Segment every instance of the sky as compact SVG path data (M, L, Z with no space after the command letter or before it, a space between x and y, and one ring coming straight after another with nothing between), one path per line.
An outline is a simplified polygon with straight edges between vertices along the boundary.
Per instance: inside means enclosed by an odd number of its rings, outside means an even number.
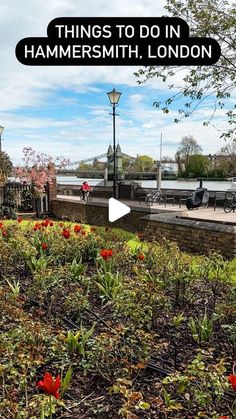
M78 161L104 153L112 141L112 116L107 93L114 88L122 93L117 111L116 124L116 137L120 144L123 152L133 156L147 154L158 160L160 149L160 137L162 132L163 144L162 155L174 157L181 138L191 134L202 147L204 154L215 154L224 143L217 129L221 130L228 126L224 110L217 111L213 127L203 127L203 121L211 114L212 102L210 98L189 118L178 124L173 123L174 118L178 116L176 105L168 115L153 106L153 101L169 98L168 85L156 79L152 79L144 85L139 85L134 73L138 69L132 66L108 67L103 66L87 67L74 66L70 67L42 67L24 66L15 58L15 46L23 37L46 36L47 26L52 19L63 16L76 17L146 17L156 17L168 14L164 8L165 0L117 0L113 2L106 0L40 0L10 0L12 1L0 0L0 125L4 127L2 138L2 149L8 153L14 164L20 164L24 147L31 147L35 150L43 152L55 157L61 156L67 158L72 162ZM184 73L183 69L177 69L175 79L181 85Z

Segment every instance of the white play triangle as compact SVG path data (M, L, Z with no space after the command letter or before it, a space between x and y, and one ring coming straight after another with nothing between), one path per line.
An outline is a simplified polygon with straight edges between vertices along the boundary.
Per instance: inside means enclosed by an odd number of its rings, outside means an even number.
M109 221L112 222L113 222L129 213L132 210L128 206L113 198L110 198L109 201L109 212L108 210L109 216Z

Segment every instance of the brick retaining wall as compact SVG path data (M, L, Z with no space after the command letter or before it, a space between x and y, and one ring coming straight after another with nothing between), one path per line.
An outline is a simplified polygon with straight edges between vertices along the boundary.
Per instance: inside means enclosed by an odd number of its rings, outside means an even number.
M108 208L106 203L95 203L89 202L87 205L67 199L58 198L52 201L52 215L58 218L66 217L71 220L94 225L119 227L134 232L143 232L145 239L150 240L162 241L165 238L176 242L182 251L186 251L191 253L206 254L210 251L215 251L220 253L228 259L236 257L236 227L232 225L226 225L214 222L199 221L188 219L181 219L176 217L182 215L179 213L163 213L159 210L157 214L152 208L143 208L133 207L130 213L113 223L108 222Z
M226 225L214 222L199 221L188 219L182 219L160 215L151 215L149 216L145 216L143 220L145 220L143 231L145 239L151 239L158 240L163 237L177 243L181 250L186 251L191 253L206 254L212 251L218 252L228 259L236 257L236 226Z

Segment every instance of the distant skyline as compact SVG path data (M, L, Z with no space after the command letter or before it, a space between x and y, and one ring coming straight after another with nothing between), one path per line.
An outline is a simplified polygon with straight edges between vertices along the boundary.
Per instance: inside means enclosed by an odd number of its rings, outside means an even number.
M0 23L0 51L1 55L0 78L0 125L4 126L2 149L8 153L14 164L21 163L23 147L31 147L38 151L42 151L53 156L64 156L72 161L81 160L106 152L109 145L112 141L112 117L108 114L112 111L106 93L114 88L122 93L117 111L119 115L116 119L117 125L117 137L123 152L133 156L140 154L148 154L156 160L159 156L160 134L163 134L163 148L162 155L174 156L182 137L192 135L202 147L204 154L215 154L225 143L220 137L220 130L227 128L225 110L217 110L213 126L205 127L201 124L211 114L213 102L210 98L204 102L193 115L178 124L174 124L173 119L178 116L176 104L168 115L153 107L153 101L169 98L168 84L153 79L144 85L138 85L136 77L132 74L138 69L133 67L31 67L20 65L15 56L15 46L20 39L30 36L45 36L48 23L53 19L60 16L81 17L111 16L138 17L148 16L157 17L168 13L164 9L165 1L153 2L153 0L118 0L114 3L103 0L89 0L85 2L78 0L52 0L48 2L31 0L30 4L22 0L13 0L7 3L0 0L1 6ZM176 80L180 85L185 71L179 68L176 72ZM235 92L230 101L235 102Z

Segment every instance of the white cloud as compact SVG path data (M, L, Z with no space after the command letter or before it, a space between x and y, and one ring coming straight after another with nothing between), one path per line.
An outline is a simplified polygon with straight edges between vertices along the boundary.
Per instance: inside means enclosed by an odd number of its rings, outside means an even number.
M117 119L117 136L124 151L132 155L141 154L156 154L155 147L158 147L161 130L163 134L164 154L174 155L178 143L183 136L193 134L207 153L213 152L221 146L220 133L213 128L202 127L202 118L208 118L211 112L211 102L197 111L192 117L177 125L173 124L176 110L165 116L159 109L154 109L152 105L165 91L167 98L171 93L166 84L155 78L150 80L144 85L138 86L137 81L133 74L138 68L131 67L30 67L21 65L15 57L15 46L20 39L31 36L45 36L48 23L53 19L60 16L96 17L100 16L149 17L165 15L164 0L157 2L150 0L119 0L112 2L105 0L89 0L85 2L74 0L54 0L46 1L31 0L30 4L23 0L13 0L6 2L1 1L0 26L1 30L0 45L1 62L0 71L0 124L5 127L4 138L4 148L15 161L20 159L22 147L29 146L47 152L55 156L59 154L72 159L79 160L105 151L112 137L112 118L108 115L111 107L101 104L101 97L105 97L104 84L111 86L123 86L126 90L121 99ZM225 110L217 111L215 121L218 129L223 129L225 125ZM175 73L174 82L180 86L187 71L179 67ZM59 104L64 107L64 111L55 116L55 110ZM83 94L93 97L90 102L82 103ZM60 94L65 89L70 93L67 98Z

